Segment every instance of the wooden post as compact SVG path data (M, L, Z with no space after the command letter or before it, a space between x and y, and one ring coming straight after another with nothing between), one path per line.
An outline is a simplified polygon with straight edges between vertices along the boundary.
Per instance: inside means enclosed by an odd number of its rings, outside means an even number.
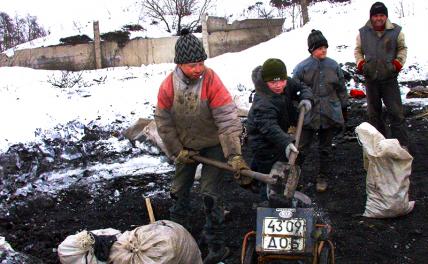
M201 18L202 30L202 39L204 48L208 58L210 58L209 44L208 40L209 34L208 35L207 20L207 14L203 14Z
M155 222L155 219L151 203L150 198L146 197L145 200L146 205L149 217L149 220L151 224Z
M101 55L100 36L99 23L98 21L94 21L93 24L94 38L94 42L95 66L96 69L101 69L102 67Z

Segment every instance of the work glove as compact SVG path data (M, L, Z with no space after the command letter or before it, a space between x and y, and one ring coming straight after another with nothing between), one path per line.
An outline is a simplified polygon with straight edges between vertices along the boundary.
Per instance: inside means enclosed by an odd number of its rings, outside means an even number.
M287 159L289 159L289 157L291 153L291 152L295 152L296 154L299 153L299 152L296 147L293 143L289 143L291 144L288 144L285 150L285 154Z
M250 187L252 183L253 179L247 176L245 176L240 174L240 170L250 170L250 169L243 158L242 155L233 155L229 157L227 162L235 171L234 177L237 183L241 186L245 188Z
M358 62L357 68L357 72L361 74L363 73L363 67L366 62L365 60L360 60L362 61Z
M183 148L176 157L175 162L178 163L190 164L195 162L191 157L198 154L198 152L193 150L185 149Z
M392 62L393 66L394 65L396 72L400 72L403 66L397 59L394 59Z
M309 112L311 109L312 105L310 101L311 100L304 99L300 101L298 106L299 110L303 105L305 108L305 113Z

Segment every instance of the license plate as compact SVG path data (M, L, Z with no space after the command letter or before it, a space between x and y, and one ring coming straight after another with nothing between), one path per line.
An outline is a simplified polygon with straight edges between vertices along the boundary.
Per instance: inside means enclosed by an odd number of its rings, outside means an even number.
M299 251L303 251L305 245L306 219L302 218L295 218L285 219L274 217L267 217L263 219L263 225L262 246L265 251L288 251L292 252Z

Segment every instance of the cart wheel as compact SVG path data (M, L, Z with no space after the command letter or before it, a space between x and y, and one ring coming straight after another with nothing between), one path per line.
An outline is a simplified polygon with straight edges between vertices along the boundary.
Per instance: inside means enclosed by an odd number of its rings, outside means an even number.
M255 237L249 237L248 240L243 261L243 264L257 264L257 254L255 248Z
M324 245L318 257L318 264L334 264L334 257L330 243L324 243Z

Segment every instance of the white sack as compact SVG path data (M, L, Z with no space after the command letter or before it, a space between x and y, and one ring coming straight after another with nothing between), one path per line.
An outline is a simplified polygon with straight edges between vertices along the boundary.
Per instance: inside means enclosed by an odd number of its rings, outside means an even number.
M366 185L367 198L365 212L362 216L376 218L385 218L394 217L407 214L413 210L414 205L414 201L409 202L408 193L410 182L409 177L411 173L411 167L413 158L405 149L401 147L397 139L387 139L371 125L365 121L356 128L356 132L359 139L363 146L364 166L367 172Z
M10 245L5 239L5 237L0 236L0 252L7 251L13 251L13 249Z
M187 263L198 264L202 264L202 260L200 251L196 242L189 232L182 226L174 222L166 220L161 220L147 225L138 227L131 231L124 232L113 245L111 249L109 261L115 264L183 264Z
M85 230L73 235L68 236L58 247L58 254L61 264L104 264L105 262L97 260L94 254L93 244L95 243L93 237ZM108 229L104 229L89 231L96 235L114 235L118 236L122 233L120 231L110 228L106 228Z

